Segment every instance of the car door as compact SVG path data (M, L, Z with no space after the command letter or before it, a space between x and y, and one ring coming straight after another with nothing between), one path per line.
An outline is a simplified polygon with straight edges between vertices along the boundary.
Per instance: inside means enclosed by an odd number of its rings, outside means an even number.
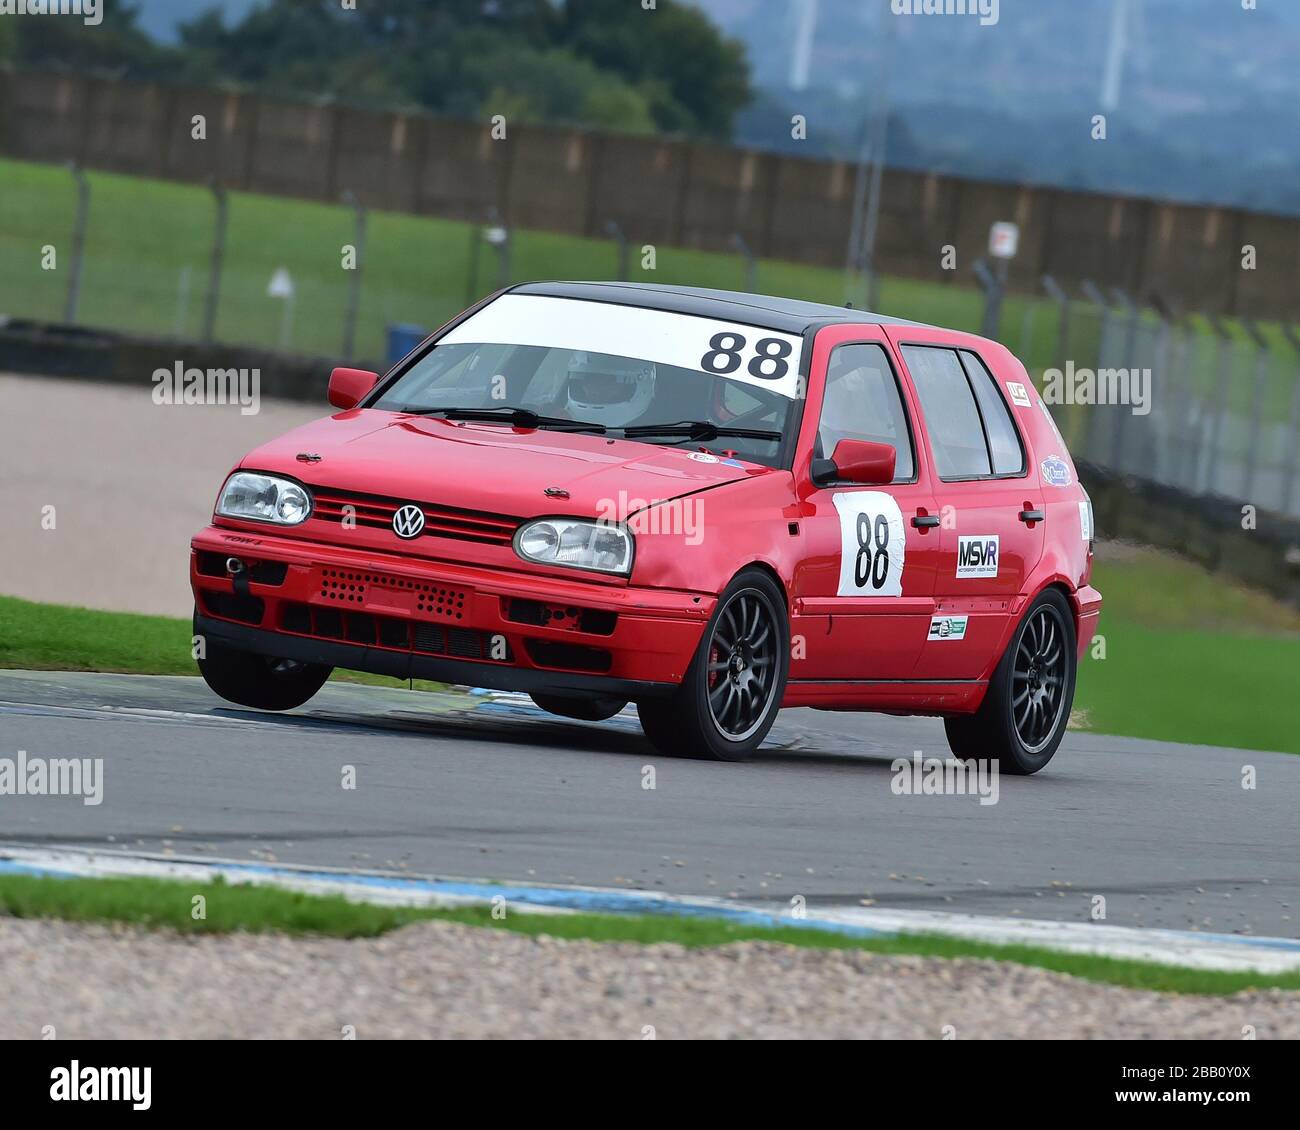
M836 326L823 329L816 338L809 384L809 413L795 470L805 554L795 574L795 633L791 678L800 681L866 684L907 678L925 641L932 613L935 572L940 546L936 506L925 466L918 463L910 400L899 378L890 346L878 326ZM880 486L813 479L811 461L831 457L840 439L857 439L891 444L897 453L894 482Z
M1043 496L1036 479L1030 475L1025 444L997 382L978 353L939 341L902 340L898 349L926 419L926 436L934 475L933 486L941 520L935 582L935 618L913 675L914 679L980 679L993 664L1027 579L1044 551Z

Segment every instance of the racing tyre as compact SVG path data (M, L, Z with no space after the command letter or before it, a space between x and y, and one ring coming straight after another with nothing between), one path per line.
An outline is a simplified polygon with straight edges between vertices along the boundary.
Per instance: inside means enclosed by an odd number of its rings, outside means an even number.
M559 716L579 720L597 722L607 720L618 714L627 704L625 700L604 696L591 696L584 698L576 698L559 695L531 694L532 700L540 709Z
M300 706L314 696L332 672L332 667L264 656L232 647L208 639L205 657L198 660L199 669L208 686L221 697L239 705L267 710L282 711Z
M738 575L722 594L680 687L670 697L639 702L636 706L645 735L665 755L737 761L748 758L768 734L784 694L789 662L789 627L782 590L766 573L750 569Z
M1061 591L1049 588L1032 604L1017 629L992 678L983 703L976 714L946 718L945 727L951 751L959 758L996 758L1001 772L1016 775L1029 775L1040 771L1051 759L1065 734L1075 691L1077 656L1073 614Z

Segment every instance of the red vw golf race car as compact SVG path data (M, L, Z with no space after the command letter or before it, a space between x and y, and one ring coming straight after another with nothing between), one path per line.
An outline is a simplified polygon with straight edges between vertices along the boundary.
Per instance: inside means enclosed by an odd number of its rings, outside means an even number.
M958 756L997 759L1005 772L1035 773L1054 755L1070 715L1078 658L1095 631L1102 598L1090 585L1093 514L1062 439L1023 366L1000 344L965 334L819 304L692 288L621 284L546 283L518 286L484 300L433 335L386 375L336 368L328 386L336 413L251 451L220 488L212 524L192 539L191 572L203 677L220 696L245 706L286 710L309 700L335 667L527 692L547 712L598 721L635 702L645 734L664 753L740 760L760 745L781 706L942 716Z

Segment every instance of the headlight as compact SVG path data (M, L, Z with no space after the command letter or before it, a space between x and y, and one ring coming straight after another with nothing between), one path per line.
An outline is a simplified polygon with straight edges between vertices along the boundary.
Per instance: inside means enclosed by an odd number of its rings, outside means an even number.
M529 522L520 527L515 537L515 550L521 558L535 562L626 575L630 572L633 550L632 536L621 526L582 519L546 518Z
M217 513L226 517L270 522L282 525L296 525L306 520L311 512L311 498L303 487L291 480L248 472L236 472L227 480L217 504Z

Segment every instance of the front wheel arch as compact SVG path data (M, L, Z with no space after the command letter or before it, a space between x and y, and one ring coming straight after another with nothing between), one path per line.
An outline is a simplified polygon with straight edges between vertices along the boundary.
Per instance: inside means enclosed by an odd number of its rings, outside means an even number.
M643 729L650 740L664 754L730 761L746 760L765 738L781 708L790 662L790 621L785 588L771 569L756 565L740 569L720 593L682 683L670 698L646 700L636 704ZM775 640L764 645L761 620L755 619L740 627L732 620L728 631L739 654L734 677L741 686L738 710L746 710L745 680L767 682L752 674L760 668L759 648L771 648L765 660L772 663L772 677L766 688L766 701L752 729L727 736L726 714L720 722L715 705L710 707L710 682L720 677L710 670L710 655L724 623L724 610L737 601L750 601L751 610L767 605ZM754 640L755 652L748 651L747 636ZM717 695L722 689L714 685L712 695Z

